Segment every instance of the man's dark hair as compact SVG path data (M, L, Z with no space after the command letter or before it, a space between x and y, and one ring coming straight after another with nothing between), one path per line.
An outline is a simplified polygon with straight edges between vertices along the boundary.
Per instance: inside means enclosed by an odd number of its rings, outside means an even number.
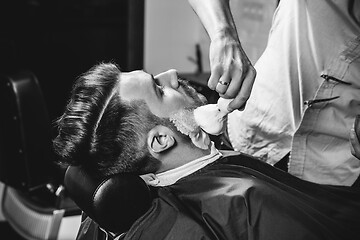
M146 135L150 129L159 124L165 125L164 120L152 115L144 101L133 101L130 103L126 103L121 100L119 96L119 91L120 71L117 65L110 63L102 63L95 66L78 78L75 83L71 92L71 96L64 113L57 121L58 129L59 133L53 142L54 150L60 157L60 163L67 165L80 165L89 171L100 176L107 176L115 173L124 172L144 173L157 171L159 162L149 154L146 142Z

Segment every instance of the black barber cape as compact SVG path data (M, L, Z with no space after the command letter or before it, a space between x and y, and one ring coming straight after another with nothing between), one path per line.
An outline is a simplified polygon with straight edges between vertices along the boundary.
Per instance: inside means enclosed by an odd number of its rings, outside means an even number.
M218 239L223 240L230 239L285 240L307 239L360 239L360 189L315 184L301 180L258 160L242 155L225 157L182 179L173 185L157 189L157 196L153 201L152 207L146 214L136 221L126 235L120 239L152 240L171 239L175 240L204 239ZM83 234L79 232L79 239L85 239Z

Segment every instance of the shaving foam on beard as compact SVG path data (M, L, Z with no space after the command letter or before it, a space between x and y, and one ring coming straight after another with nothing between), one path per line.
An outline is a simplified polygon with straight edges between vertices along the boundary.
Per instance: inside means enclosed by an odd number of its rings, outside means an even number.
M170 114L169 120L174 124L178 131L185 135L189 135L192 132L194 132L198 130L199 126L196 122L194 118L193 109L183 109Z
M178 131L185 135L189 136L189 137L194 145L199 148L204 149L209 149L210 145L210 139L207 133L204 132L195 121L193 113L194 109L182 109L180 110L170 114L169 120L174 124Z
M193 113L194 113L194 118L197 125L201 127L206 133L213 135L218 135L222 133L224 129L224 125L226 117L230 112L227 108L229 104L233 99L229 99L219 98L217 104L209 104L201 106L195 109Z

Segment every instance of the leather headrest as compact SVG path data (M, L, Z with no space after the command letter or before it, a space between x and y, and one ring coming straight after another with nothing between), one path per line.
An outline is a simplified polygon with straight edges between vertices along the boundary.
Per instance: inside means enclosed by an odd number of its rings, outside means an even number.
M131 174L119 174L103 179L96 179L90 175L80 167L71 166L66 169L64 183L69 195L80 208L101 227L108 231L115 233L122 233L127 231L135 221L147 211L150 207L152 199L150 190L146 184L139 176Z

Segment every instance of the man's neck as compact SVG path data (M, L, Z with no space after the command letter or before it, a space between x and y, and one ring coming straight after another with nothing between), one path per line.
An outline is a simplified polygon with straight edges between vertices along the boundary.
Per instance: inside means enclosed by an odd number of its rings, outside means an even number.
M162 164L161 168L156 172L158 173L162 172L179 167L194 160L210 154L211 150L210 148L205 150L203 149L198 148L192 145L186 144L180 144L174 149L173 149L169 152L163 155L161 160Z
M214 144L211 145L210 153L188 162L180 166L164 171L160 173L144 175L142 177L147 183L148 185L160 187L163 186L167 186L171 185L175 183L179 180L196 172L221 158L222 154L215 148Z

